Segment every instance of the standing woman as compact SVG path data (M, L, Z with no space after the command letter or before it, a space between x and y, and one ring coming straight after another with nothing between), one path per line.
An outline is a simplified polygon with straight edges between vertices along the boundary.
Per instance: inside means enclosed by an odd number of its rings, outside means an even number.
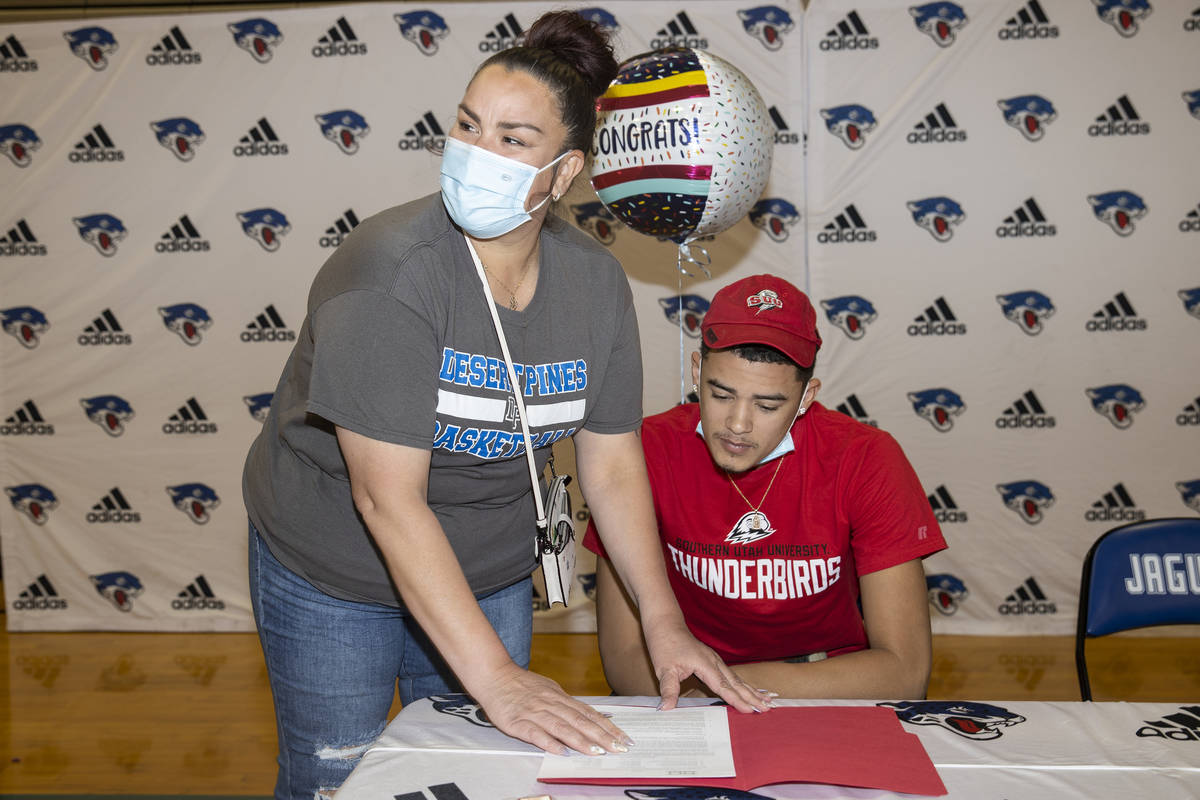
M547 211L582 170L595 122L595 101L617 74L612 50L598 28L572 11L545 14L529 29L523 46L496 53L481 66L466 89L443 155L441 191L363 221L323 266L310 289L306 319L277 387L269 417L247 456L243 492L250 517L250 590L274 696L280 748L276 798L311 798L338 786L383 728L397 684L402 702L462 688L472 696L499 729L549 751L611 752L625 749L628 738L600 714L566 694L555 682L528 671L532 626L535 513L529 473L500 348L467 241L482 262L523 388L539 469L558 437L573 436L581 485L617 571L639 608L665 708L674 706L680 681L695 674L740 711L765 710L767 702L689 634L665 576L638 432L642 414L640 348L630 290L620 265L603 249Z

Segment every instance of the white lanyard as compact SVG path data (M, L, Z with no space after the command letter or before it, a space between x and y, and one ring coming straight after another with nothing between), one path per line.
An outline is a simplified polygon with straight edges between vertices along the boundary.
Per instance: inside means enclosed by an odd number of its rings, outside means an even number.
M487 303L505 361L509 382L516 402L536 508L538 528L544 530L547 526L547 518L542 498L527 419L526 409L522 398L523 390L517 381L516 374L496 306L482 263L473 246L469 237L463 236L472 258L488 302Z

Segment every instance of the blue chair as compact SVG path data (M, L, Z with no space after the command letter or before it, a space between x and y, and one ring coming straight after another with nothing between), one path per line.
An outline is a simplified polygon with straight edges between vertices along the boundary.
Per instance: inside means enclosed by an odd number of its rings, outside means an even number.
M1200 518L1161 518L1136 522L1111 529L1099 537L1086 555L1083 565L1076 636L1076 662L1081 697L1085 702L1092 699L1085 656L1085 640L1131 629L1162 625L1200 624Z

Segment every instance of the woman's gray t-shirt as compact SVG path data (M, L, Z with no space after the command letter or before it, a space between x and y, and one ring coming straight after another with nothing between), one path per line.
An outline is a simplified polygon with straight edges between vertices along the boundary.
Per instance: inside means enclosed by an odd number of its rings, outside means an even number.
M334 597L404 607L354 502L334 425L374 439L432 451L427 497L477 597L524 579L534 568L535 511L519 423L496 333L463 235L450 223L438 193L373 216L357 227L320 269L310 290L306 319L277 386L269 415L249 452L243 476L243 492L249 516L275 556L289 568ZM634 431L641 423L642 366L636 319L627 279L615 258L576 229L550 215L541 232L538 282L531 303L519 313L500 305L499 312L525 401L539 469L548 460L552 443L582 428L604 434Z

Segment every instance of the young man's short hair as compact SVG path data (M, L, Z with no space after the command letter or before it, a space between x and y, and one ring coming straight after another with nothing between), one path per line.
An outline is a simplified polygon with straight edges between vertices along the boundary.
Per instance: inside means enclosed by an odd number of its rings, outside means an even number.
M701 341L700 346L701 358L705 359L710 352L723 352L727 350L733 352L743 359L753 363L771 363L790 364L795 367L798 381L802 383L807 383L813 375L814 367L802 367L781 351L768 345L755 343L743 344L721 349L709 347L705 342Z

